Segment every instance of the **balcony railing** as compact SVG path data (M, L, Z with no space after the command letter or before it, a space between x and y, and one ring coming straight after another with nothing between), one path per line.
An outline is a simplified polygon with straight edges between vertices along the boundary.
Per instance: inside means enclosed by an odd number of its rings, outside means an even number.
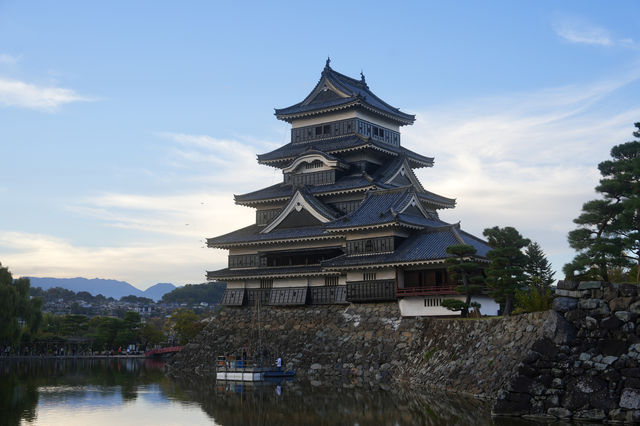
M460 294L456 290L457 285L441 285L437 286L431 286L409 287L395 289L398 297L417 296L442 295L453 295Z
M367 281L347 282L347 301L352 302L362 302L385 301L389 301L396 300L395 285L395 280L375 280L371 281Z

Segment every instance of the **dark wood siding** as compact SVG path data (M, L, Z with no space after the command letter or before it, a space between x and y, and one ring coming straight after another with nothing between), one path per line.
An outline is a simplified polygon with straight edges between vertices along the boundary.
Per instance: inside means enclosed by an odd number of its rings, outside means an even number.
M395 280L378 280L374 281L369 281L347 282L347 301L352 302L362 302L385 301L389 301L396 300L395 287Z
M347 254L349 255L368 254L373 253L392 252L394 249L394 237L391 236L387 237L383 237L367 239L351 240L346 243Z
M259 266L259 260L257 254L251 254L247 255L228 255L228 267L231 268L254 267Z
M282 210L278 208L279 209L256 210L256 224L260 226L266 225L272 221L279 213Z
M305 305L307 300L307 287L290 287L288 288L275 288L271 290L269 305Z
M346 296L346 286L317 286L309 287L311 295L310 299L310 303L314 305L327 304L342 304L347 303Z
M234 306L240 306L244 303L245 293L245 289L226 289L221 301L221 305Z
M302 143L314 140L322 139L346 135L355 133L356 118L330 122L309 126L291 129L291 141L294 143Z

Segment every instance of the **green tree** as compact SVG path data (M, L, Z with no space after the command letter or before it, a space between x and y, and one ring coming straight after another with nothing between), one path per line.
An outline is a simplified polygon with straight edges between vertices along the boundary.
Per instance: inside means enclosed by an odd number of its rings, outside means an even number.
M449 246L446 250L448 254L453 256L446 259L447 269L453 279L462 284L455 289L459 293L466 294L466 299L463 306L453 302L444 302L448 300L456 300L454 299L445 299L441 305L453 311L461 311L462 317L467 317L471 306L471 299L472 295L479 294L482 289L481 284L484 280L480 266L475 260L474 257L477 251L473 246L463 244L461 245Z
M618 267L628 267L632 265L640 265L640 141L637 140L614 146L610 151L611 159L602 162L597 166L602 177L595 190L602 195L602 199L590 201L584 204L582 213L574 222L580 227L569 233L569 244L579 252L575 259L562 269L569 278L584 275L596 276L606 281L610 281L609 270ZM640 123L633 123L637 130L632 135L640 139ZM636 268L636 281L640 283L640 268Z
M161 318L151 318L147 320L140 330L140 338L143 345L148 346L153 346L162 342L166 340L166 336L162 330L163 323Z
M30 282L28 278L21 278L14 280L8 268L4 267L0 263L0 345L8 345L13 346L19 343L23 330L22 321L32 336L38 330L42 317L41 307L42 305L42 300L38 298L31 299L29 295L30 286Z
M180 345L185 345L197 335L201 331L204 326L204 324L200 322L200 318L192 310L182 309L178 309L173 312L167 322L166 327L169 332L175 334L176 339Z
M527 283L530 288L534 288L540 290L544 288L549 288L554 282L554 278L555 273L552 269L550 263L546 257L545 253L537 242L532 242L525 248L525 254L527 258L527 262L525 266L525 274L527 278Z
M484 229L483 235L487 238L491 250L486 254L490 261L486 274L486 281L495 300L504 305L504 315L510 315L513 309L515 292L526 284L525 268L527 261L527 257L521 250L531 242L522 236L515 228L511 227L500 228L496 227Z

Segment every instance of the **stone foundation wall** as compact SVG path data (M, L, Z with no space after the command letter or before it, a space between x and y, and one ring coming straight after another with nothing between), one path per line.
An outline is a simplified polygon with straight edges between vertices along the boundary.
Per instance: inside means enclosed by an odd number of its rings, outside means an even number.
M522 362L514 379L499 392L494 412L501 415L548 417L578 420L604 420L631 423L640 421L640 299L637 285L623 285L595 282L578 282L560 281L550 320L555 324L556 333L545 337L533 345L530 351L522 354Z
M256 347L258 338L270 361L281 355L287 368L295 370L298 376L309 376L315 380L338 380L373 384L404 385L421 388L428 387L492 398L516 372L522 354L543 336L544 323L549 313L537 313L502 319L459 320L428 318L402 318L396 302L342 306L294 307L263 307L258 311L248 307L226 308L213 318L200 335L180 353L175 356L170 366L170 374L177 376L209 376L214 374L216 357L224 354L239 353L244 346Z
M169 374L180 377L214 375L216 356L240 352L243 347L255 347L259 341L269 361L281 355L286 367L311 380L408 386L415 389L433 388L495 399L494 413L498 415L629 422L640 422L640 299L637 286L593 282L577 283L560 281L552 311L501 318L468 319L402 318L396 303L356 304L346 306L263 307L258 310L246 307L226 308L213 318L199 336L173 359Z

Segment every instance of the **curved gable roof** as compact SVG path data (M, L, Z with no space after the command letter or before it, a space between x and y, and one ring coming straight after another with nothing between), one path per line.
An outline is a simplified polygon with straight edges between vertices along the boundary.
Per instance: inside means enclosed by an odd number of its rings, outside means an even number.
M275 110L275 115L279 119L289 122L297 118L325 113L335 110L353 108L361 108L377 114L394 121L400 125L414 124L415 115L404 113L377 97L369 88L363 74L360 81L337 72L330 67L328 59L319 81L309 95L302 101L289 107Z

